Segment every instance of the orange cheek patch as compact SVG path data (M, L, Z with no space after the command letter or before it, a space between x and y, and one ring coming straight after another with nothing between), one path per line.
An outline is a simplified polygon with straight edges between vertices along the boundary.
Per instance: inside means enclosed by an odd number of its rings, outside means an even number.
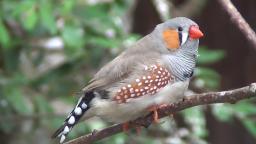
M167 29L169 30L165 30L162 35L166 45L168 49L174 50L178 48L179 48L180 45L179 40L179 36L177 31L173 29Z

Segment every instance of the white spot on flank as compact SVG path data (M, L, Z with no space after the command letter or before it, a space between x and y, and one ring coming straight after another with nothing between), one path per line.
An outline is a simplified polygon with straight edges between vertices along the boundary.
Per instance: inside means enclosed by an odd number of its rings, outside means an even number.
M69 124L73 125L75 122L75 117L73 116L71 116L68 121Z
M151 79L150 82L151 83L154 81Z
M139 92L139 90L137 89L135 89L135 92Z
M161 72L163 70L161 66L160 68Z
M127 85L130 89L131 85L130 84Z
M137 84L139 82L141 81L138 79L136 79Z
M157 88L157 86L154 86L155 91Z
M158 71L158 74L161 74L161 71Z
M148 83L150 81L146 80L145 83Z
M65 139L65 135L61 135L60 142L61 143L63 143Z
M86 109L87 107L88 106L84 103L82 103L81 107L83 108L81 109Z
M135 94L131 94L131 97L135 97Z
M119 94L121 91L121 89L119 89L118 92Z
M76 107L74 111L76 115L81 115L82 111L83 110L79 107Z
M145 68L146 72L148 69L148 67L146 65Z
M69 127L67 126L66 125L63 131L63 134L67 134L69 131Z
M138 86L141 86L142 85L141 81L139 84L138 82Z
M149 79L151 79L151 76L146 77Z
M140 92L143 92L144 90L145 89L140 89Z
M126 87L122 87L123 90L126 90Z
M144 76L141 78L145 80L147 78Z
M145 88L146 90L150 88L146 86Z
M157 76L156 74L156 78L159 78L158 74Z

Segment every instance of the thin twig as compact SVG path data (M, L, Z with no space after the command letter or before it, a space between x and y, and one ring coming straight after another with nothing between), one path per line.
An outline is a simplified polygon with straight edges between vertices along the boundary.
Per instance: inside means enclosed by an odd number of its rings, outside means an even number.
M232 3L230 0L218 0L218 1L223 8L228 14L230 17L231 22L234 23L245 36L248 41L254 48L256 51L256 35L252 28L249 25L242 16L236 8Z
M195 106L208 104L219 103L234 103L241 100L253 97L256 97L256 83L253 83L248 86L232 90L219 92L213 92L201 94L190 96L185 99L184 100L158 110L159 117L161 118L185 109L188 108ZM65 144L88 144L116 134L122 132L122 125L120 124L116 124L118 125L113 125L109 127L99 131L95 131L87 135L85 135L70 141ZM132 122L131 123L130 128L133 128L137 126L145 126L145 127L149 126L152 122L153 121L152 114L149 114L148 116L141 118L138 119Z

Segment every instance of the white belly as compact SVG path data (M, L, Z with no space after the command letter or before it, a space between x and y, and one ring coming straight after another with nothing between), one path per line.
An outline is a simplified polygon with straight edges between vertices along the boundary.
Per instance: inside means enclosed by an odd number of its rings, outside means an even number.
M155 105L168 104L173 103L183 98L184 97L184 93L187 89L188 87L189 81L184 81L186 82L177 82L174 84L170 84L161 89L159 92L154 95L146 95L139 98L133 99L126 103L119 104L114 101L110 101L105 99L101 99L97 98L92 101L93 106L90 110L90 113L94 113L95 115L100 117L105 120L111 122L120 123L130 121L147 114L149 113L148 108Z

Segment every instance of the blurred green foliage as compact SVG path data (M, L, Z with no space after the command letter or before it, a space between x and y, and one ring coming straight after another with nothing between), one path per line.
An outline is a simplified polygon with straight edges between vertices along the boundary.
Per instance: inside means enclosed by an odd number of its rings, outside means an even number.
M124 26L122 19L132 4L131 0L108 0L103 2L95 3L89 1L79 0L74 1L68 0L37 0L17 1L3 0L0 3L0 111L1 115L0 120L0 133L8 137L4 137L1 142L6 143L10 141L13 143L38 143L38 140L44 143L53 143L49 138L51 133L62 123L65 116L77 100L74 96L81 89L100 66L110 60L121 51L123 47L127 47L132 43L136 41L140 36L126 32ZM225 57L225 53L221 50L211 50L206 47L199 47L198 67L195 72L195 78L192 83L198 88L206 90L216 90L220 87L221 76L208 66L221 60ZM256 137L256 125L251 116L256 113L254 106L250 101L245 101L234 105L224 104L211 106L212 110L217 119L221 121L228 122L232 121L234 117L238 118L251 133ZM192 134L191 139L199 138L201 144L208 135L203 105L186 110L181 113L184 120ZM93 129L99 129L107 126L105 122L99 121L90 121L85 124L81 124L70 133L69 138L74 138L89 132ZM129 139L133 136L121 133L96 143L124 143ZM133 141L140 143L157 143L161 141L143 132L143 136ZM163 128L161 130L170 135L170 131ZM186 143L187 139L185 139L178 143Z
M137 35L129 34L123 30L122 18L132 2L119 0L95 3L81 0L73 1L58 1L44 0L16 1L2 0L0 6L0 107L1 116L0 121L0 133L11 136L19 133L27 138L19 141L19 143L33 141L34 135L30 135L31 132L35 132L38 128L48 132L42 138L49 139L50 134L60 125L65 117L65 111L61 114L55 114L52 102L61 100L64 104L69 102L72 106L77 98L73 97L89 79L91 75L104 61L105 58L110 59L122 50L120 48L126 46L124 42L128 41L132 42L138 39ZM82 125L69 135L71 138L86 133L99 124L95 122L92 127L89 125ZM28 131L24 131L24 126L28 120L35 120ZM47 139L47 144L51 141Z

